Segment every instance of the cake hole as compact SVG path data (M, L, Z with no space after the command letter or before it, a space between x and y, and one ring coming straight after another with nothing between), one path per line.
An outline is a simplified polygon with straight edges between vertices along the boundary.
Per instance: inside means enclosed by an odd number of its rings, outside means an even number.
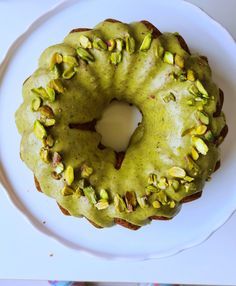
M101 141L102 146L109 147L113 149L114 151L119 152L125 151L127 148L131 137L134 131L137 127L139 122L142 120L142 116L140 112L136 107L125 102L117 101L112 101L108 107L104 111L102 118L98 121L95 127L96 131L101 134L102 138Z

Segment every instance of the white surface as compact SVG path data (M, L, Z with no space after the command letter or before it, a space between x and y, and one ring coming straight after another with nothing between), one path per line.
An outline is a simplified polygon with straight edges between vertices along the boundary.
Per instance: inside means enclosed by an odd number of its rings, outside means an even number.
M5 230L1 237L0 254L5 259L1 261L0 277L21 278L55 278L55 274L58 279L71 279L127 281L156 281L154 280L173 282L179 281L183 282L222 284L235 284L234 269L234 259L236 251L235 242L235 217L206 243L201 246L171 258L159 260L134 263L122 263L122 267L118 262L102 262L97 259L92 259L84 255L71 252L50 240L39 234L29 227L18 213L9 203L4 196L1 195L0 206L1 211L6 219L0 220L0 227ZM73 260L78 261L78 267L76 275L74 273L74 266L67 267ZM66 271L60 272L56 271L62 263ZM46 270L46 274L40 266L45 264ZM28 248L35 248L33 252L27 251ZM170 276L166 269L171 269L171 278ZM48 256L52 251L55 256ZM15 269L20 269L17 274ZM144 271L136 271L141 268ZM198 271L194 271L197 267Z

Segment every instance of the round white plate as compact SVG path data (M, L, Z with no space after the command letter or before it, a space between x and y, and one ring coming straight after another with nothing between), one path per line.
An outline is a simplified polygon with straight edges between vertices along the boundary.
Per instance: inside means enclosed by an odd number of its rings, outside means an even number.
M18 39L10 50L1 68L0 105L0 155L1 169L0 178L11 200L29 220L38 229L70 247L108 258L117 258L144 259L161 257L171 255L200 243L206 239L225 222L236 209L236 186L235 181L236 159L236 130L235 126L236 118L236 87L235 83L236 67L236 50L235 43L228 33L217 23L196 7L183 1L162 1L150 0L146 1L128 0L93 0L87 1L67 1L37 20L23 36ZM224 90L225 96L224 110L226 114L230 132L222 147L222 167L206 185L202 199L184 205L179 215L170 222L153 221L151 225L146 226L135 232L117 226L107 229L98 230L83 219L63 216L53 200L35 191L32 174L20 159L19 154L20 137L17 131L14 120L14 113L22 101L21 91L22 83L36 69L38 56L46 47L62 41L64 36L72 29L78 27L90 27L107 18L113 18L128 22L146 19L153 23L162 31L179 32L186 40L192 50L207 56L213 71L214 80Z

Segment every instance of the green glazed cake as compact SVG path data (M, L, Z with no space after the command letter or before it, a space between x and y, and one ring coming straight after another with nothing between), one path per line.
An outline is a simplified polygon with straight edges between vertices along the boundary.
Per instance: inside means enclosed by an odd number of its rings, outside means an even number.
M23 102L16 113L16 124L22 137L20 154L22 159L34 174L37 188L46 195L54 198L65 214L86 218L97 227L109 227L115 224L120 224L131 229L137 229L155 219L171 219L179 212L182 203L200 197L205 182L219 166L219 146L228 131L224 115L221 111L223 103L223 92L212 82L211 71L206 57L191 54L183 38L177 33L162 33L149 22L143 21L126 24L109 18L92 29L75 29L59 44L47 48L40 56L38 69L23 83ZM102 116L104 110L114 99L132 104L138 108L142 114L142 122L133 133L126 151L118 153L114 150L101 144L101 135L96 132L95 125Z

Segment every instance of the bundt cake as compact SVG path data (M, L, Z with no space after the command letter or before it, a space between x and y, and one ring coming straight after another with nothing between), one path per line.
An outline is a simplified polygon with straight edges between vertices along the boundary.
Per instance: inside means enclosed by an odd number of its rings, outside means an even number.
M155 219L171 219L179 212L181 204L200 197L205 182L219 165L219 145L227 134L227 128L224 115L221 111L223 103L223 92L213 83L210 68L206 57L191 54L183 38L177 33L162 33L149 22L144 21L126 24L109 18L92 29L73 29L62 43L47 48L40 56L38 69L23 83L23 102L16 113L16 124L22 137L20 153L22 159L33 172L37 189L56 200L64 214L86 218L97 227L107 227L117 224L133 229L137 229ZM138 108L142 114L142 121L133 133L126 152L118 152L101 144L101 136L96 130L96 123L102 116L104 110L114 99L132 104Z

